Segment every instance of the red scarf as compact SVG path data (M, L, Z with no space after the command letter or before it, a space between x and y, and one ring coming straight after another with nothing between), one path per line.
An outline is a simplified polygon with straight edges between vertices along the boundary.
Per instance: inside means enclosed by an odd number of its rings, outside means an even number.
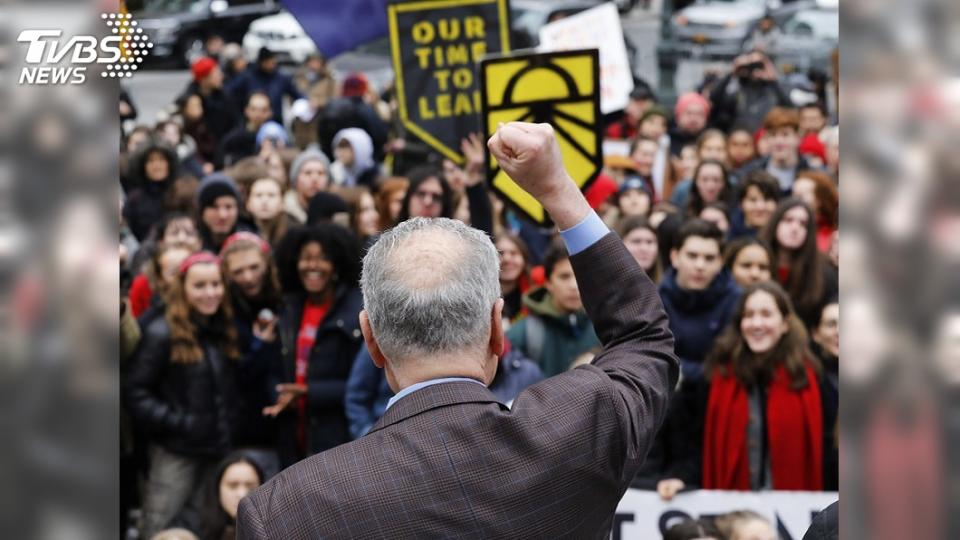
M308 373L310 354L316 339L316 335L332 304L332 298L328 298L321 304L316 304L308 300L304 305L300 327L297 337L295 361L295 384L308 385ZM302 450L307 451L306 442L307 404L307 395L301 395L295 403L298 412L297 435L297 440Z
M784 366L776 368L772 382L767 387L766 417L769 455L774 490L822 490L822 462L823 430L820 392L812 368L806 366L808 385L802 390L791 390L789 376ZM747 439L749 412L748 392L733 375L722 376L718 374L712 377L706 416L703 460L703 488L708 489L751 490Z

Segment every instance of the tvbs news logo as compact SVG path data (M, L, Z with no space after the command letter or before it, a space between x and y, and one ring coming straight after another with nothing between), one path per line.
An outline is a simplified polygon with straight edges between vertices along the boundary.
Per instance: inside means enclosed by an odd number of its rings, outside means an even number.
M77 35L65 40L62 29L34 29L21 31L16 41L26 44L25 65L20 72L19 85L76 85L86 82L88 66L102 66L100 73L101 78L128 78L132 76L153 46L146 35L129 13L102 13L101 18L110 29L112 34L102 38L90 35Z

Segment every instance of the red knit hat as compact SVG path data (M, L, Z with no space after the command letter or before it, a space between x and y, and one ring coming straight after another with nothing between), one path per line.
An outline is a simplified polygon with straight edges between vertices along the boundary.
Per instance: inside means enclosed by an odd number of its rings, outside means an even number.
M686 109L692 105L700 105L704 110L706 114L709 114L711 106L710 102L700 94L696 92L687 92L678 97L675 107L675 117L680 117Z
M192 75L195 81L200 81L209 75L218 65L217 61L210 57L205 56L194 61L191 66Z
M346 97L363 96L367 91L369 83L366 77L361 73L353 73L346 78L343 84L342 95Z
M810 133L802 138L798 148L799 155L810 155L818 157L823 161L826 161L826 148L816 133Z

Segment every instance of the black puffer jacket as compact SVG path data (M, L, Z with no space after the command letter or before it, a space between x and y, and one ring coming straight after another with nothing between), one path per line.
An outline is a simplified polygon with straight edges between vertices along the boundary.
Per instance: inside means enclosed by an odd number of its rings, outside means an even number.
M171 362L170 329L165 317L157 317L143 329L143 335L125 378L124 393L126 404L134 419L148 434L152 441L176 453L193 456L218 456L231 449L238 424L238 394L237 389L238 363L225 357L216 344L219 340L211 329L200 327L199 340L205 354L201 362L188 364Z

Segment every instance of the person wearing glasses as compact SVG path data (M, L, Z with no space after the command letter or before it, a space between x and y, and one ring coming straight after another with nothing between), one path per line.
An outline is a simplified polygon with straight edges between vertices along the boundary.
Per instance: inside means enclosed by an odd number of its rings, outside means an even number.
M485 187L482 181L474 183L469 186L463 185L460 191L455 191L442 169L430 166L422 166L410 172L410 184L403 201L397 221L397 225L413 217L435 218L442 217L458 219L492 236L493 223L492 210ZM469 216L459 214L456 210L459 200L466 198Z

